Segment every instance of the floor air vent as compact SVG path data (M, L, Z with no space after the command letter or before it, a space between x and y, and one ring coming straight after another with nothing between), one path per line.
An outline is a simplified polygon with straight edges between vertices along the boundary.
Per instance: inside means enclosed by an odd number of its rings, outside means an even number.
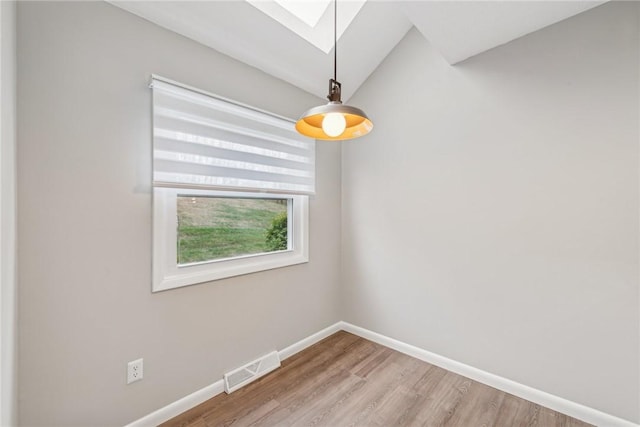
M224 374L224 382L225 392L228 394L274 370L281 366L278 352L274 351L264 356L263 356L258 359L232 371Z

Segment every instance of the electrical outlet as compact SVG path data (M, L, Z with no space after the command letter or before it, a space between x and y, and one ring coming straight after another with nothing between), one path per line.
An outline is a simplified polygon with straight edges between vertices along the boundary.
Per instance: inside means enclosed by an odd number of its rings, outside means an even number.
M129 362L127 366L127 384L129 384L143 379L143 359L141 358L136 360Z

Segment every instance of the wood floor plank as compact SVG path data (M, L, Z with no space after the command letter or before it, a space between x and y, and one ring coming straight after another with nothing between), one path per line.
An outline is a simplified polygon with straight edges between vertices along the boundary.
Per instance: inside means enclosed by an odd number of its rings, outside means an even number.
M441 378L436 387L432 388L422 401L418 411L415 415L415 419L410 425L419 425L438 426L445 425L455 412L468 391L471 384L471 380L457 375L450 372L445 372L444 376Z
M246 427L251 425L266 417L270 413L280 407L279 402L275 400L271 400L251 411L246 415L227 423L228 425L232 425L235 427ZM221 420L215 419L209 420L210 417L205 417L204 420L209 425L214 425Z
M416 400L408 407L404 413L400 414L394 425L399 426L409 426L422 425L423 421L419 417L420 412L422 412L424 407L428 405L432 397L434 390L439 387L441 382L447 373L447 371L429 364L425 364L425 369L423 373L411 387L411 391L416 392Z
M162 427L217 427L222 426L245 427L298 426L358 427L363 426L417 426L554 427L563 426L584 427L588 424L453 373L343 331L340 331L284 361L281 368L229 395L221 394L163 424Z
M347 381L342 382L337 389L324 394L316 400L311 402L308 408L304 408L300 411L297 417L293 416L290 424L285 424L292 426L320 426L327 425L327 420L331 418L334 413L340 410L343 406L347 405L351 397L359 391L367 381L350 373Z
M279 408L258 422L253 424L254 427L262 426L287 425L293 424L298 419L314 409L314 401L320 407L323 403L317 402L327 402L327 396L337 396L344 384L353 381L357 383L361 382L358 377L345 370L338 371L327 371L327 375L319 377L318 383L308 383L306 387L299 393L293 394L285 398Z
M366 345L364 346L354 347L334 359L332 364L323 365L323 369L314 372L314 375L303 378L298 378L297 386L283 391L278 397L280 404L279 410L269 416L256 425L276 425L270 423L284 423L283 414L289 417L293 420L296 414L300 414L299 408L307 410L310 406L310 402L314 399L322 399L325 394L333 394L341 381L350 380L352 375L348 369L354 364L361 360L362 355L366 355L372 353L376 348Z
M367 418L379 407L381 401L399 385L406 376L406 368L394 363L387 363L383 368L371 372L368 378L363 378L364 384L358 393L351 396L348 402L339 409L324 419L322 425L330 426L341 425L352 427L356 425L362 425Z
M419 397L416 392L402 384L400 384L383 398L380 402L379 406L365 419L358 423L353 424L360 426L376 426L380 427L401 425L399 420L405 417L408 412L415 404Z
M499 407L501 406L505 393L475 381L471 381L468 392L447 422L447 425L455 426L462 425L490 426L494 425L498 414Z
M496 425L506 425L518 427L527 427L540 425L539 422L539 414L541 407L531 402L521 399L509 394L506 394L501 406L498 416L496 420ZM587 424L577 424L583 426Z

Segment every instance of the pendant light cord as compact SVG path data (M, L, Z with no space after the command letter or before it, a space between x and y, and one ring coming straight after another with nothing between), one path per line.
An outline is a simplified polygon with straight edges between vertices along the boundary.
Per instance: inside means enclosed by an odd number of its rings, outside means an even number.
M334 0L334 81L337 81L337 0Z
M337 80L337 0L334 0L334 75L333 79L329 79L329 93L327 97L331 103L341 103L341 84Z

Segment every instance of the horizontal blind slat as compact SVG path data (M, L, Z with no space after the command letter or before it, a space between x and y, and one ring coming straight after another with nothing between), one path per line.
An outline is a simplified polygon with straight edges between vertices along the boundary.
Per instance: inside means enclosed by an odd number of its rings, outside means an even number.
M184 168L205 166L232 169L240 172L238 173L260 173L303 178L309 182L312 177L311 171L285 168L242 161L230 160L204 156L170 152L156 151L154 155L154 161L160 161L171 162L182 165Z
M289 129L288 121L282 118L275 117L273 114L269 114L248 106L240 105L229 100L222 99L214 96L201 93L160 80L153 79L152 86L157 93L179 99L188 100L191 105L202 105L222 111L228 111L233 112L237 115L246 117L252 120L270 124L272 126L284 129Z
M261 111L154 79L152 83L154 130L153 182L155 186L169 186L198 189L208 188L263 192L282 192L298 194L313 194L315 190L315 141L306 139L297 133L292 122Z
M270 123L253 120L245 115L238 115L230 111L226 111L214 110L185 102L176 102L164 103L161 94L157 104L163 107L157 111L157 115L161 115L170 118L182 119L183 117L195 122L202 120L206 121L213 118L217 121L232 126L237 126L241 128L248 128L265 134L284 138L286 144L305 148L308 144L304 141L298 140L298 135L293 133L294 139L290 138L292 135L289 122L284 121L283 126L275 126Z
M311 170L289 168L260 163L206 156L196 154L178 153L169 151L155 150L154 159L161 159L189 164L203 165L207 165L245 170L250 171L255 171L311 178L313 175Z
M235 187L245 190L249 190L259 192L284 192L304 194L310 194L312 189L310 186L302 184L275 182L227 177L214 176L208 175L180 174L170 174L160 173L156 175L156 186L186 188L200 189L204 188L225 189L231 189Z
M309 149L306 141L299 141L274 133L267 132L261 129L255 128L250 128L222 120L168 109L163 107L159 107L153 112L156 119L163 117L176 120L192 126L205 126L222 131L254 138L260 140L268 141L274 144L279 144L286 145L306 150Z
M305 155L298 154L291 151L284 151L256 145L249 140L246 141L241 138L234 139L220 135L219 137L213 136L206 136L201 134L187 133L179 131L162 128L157 128L154 132L155 139L163 139L172 140L183 145L191 146L193 150L205 150L211 148L226 150L228 151L272 158L286 160L303 164L313 164L313 158L310 152Z

